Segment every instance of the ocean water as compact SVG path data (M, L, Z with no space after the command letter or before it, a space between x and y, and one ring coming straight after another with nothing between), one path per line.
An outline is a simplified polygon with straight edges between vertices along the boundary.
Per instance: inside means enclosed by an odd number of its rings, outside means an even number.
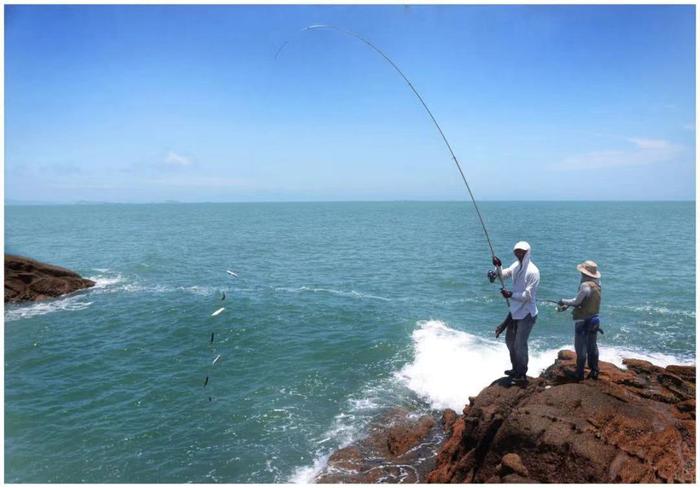
M98 282L95 288L49 302L5 307L5 481L10 482L282 482L310 480L333 450L362 436L367 423L388 407L401 406L420 413L450 407L458 410L509 365L504 344L491 332L507 311L496 286L485 279L490 259L485 239L469 203L378 203L165 204L134 205L6 206L5 250L70 268ZM695 363L695 203L504 203L488 202L480 204L499 256L509 264L513 243L528 240L541 273L540 299L574 297L580 277L574 266L585 258L597 261L603 274L603 335L599 340L602 358L619 363L626 356L648 358L659 364ZM571 316L544 302L530 340L532 375L552 362L558 349L573 346Z

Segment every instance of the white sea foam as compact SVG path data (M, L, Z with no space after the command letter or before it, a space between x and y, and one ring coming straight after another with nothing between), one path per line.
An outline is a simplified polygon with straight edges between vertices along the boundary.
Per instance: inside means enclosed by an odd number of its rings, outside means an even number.
M375 417L377 413L395 404L391 399L391 394L395 387L395 381L392 377L387 380L374 382L364 388L355 396L351 396L340 413L335 416L330 427L316 443L319 447L315 454L312 466L303 466L296 469L289 479L289 483L297 483L306 484L313 483L315 479L325 468L329 457L333 451L347 446L365 435L368 423Z
M650 305L646 305L638 306L634 306L620 307L637 312L650 314L669 315L678 315L690 318L695 318L696 315L695 311L685 310L670 309L666 307L656 306Z
M495 379L502 376L502 371L508 367L508 353L504 344L486 340L464 332L452 329L439 320L420 321L419 326L412 334L414 349L414 359L394 375L409 388L430 403L432 407L438 409L451 408L460 412L468 397L477 393Z
M159 294L183 292L201 296L207 296L220 293L221 289L214 287L194 285L192 286L172 286L160 284L146 284L139 282L134 282L128 281L120 275L113 277L91 277L92 281L96 281L95 290L102 290L105 292L120 292L131 293L154 294Z
M92 276L87 278L95 282L94 286L90 288L79 290L74 293L55 299L27 304L13 305L6 307L4 318L6 322L20 320L55 312L77 311L87 309L93 302L88 300L89 296L94 293L99 293L112 289L115 285L124 281L121 275L111 277L99 276Z
M6 307L4 318L5 322L9 322L60 311L74 311L83 310L89 307L93 303L84 299L86 297L82 296L71 296L61 299L43 302L38 302L27 305L12 306Z
M622 363L623 359L628 358L640 359L648 361L658 366L663 367L670 365L689 365L695 362L694 358L688 357L680 357L657 352L650 352L627 348L612 346L608 346L599 343L599 350L600 360L612 363L624 369L626 368ZM574 349L570 345L567 349Z
M383 301L391 301L391 299L384 297L361 292L354 290L347 291L328 288L323 288L302 286L300 287L278 287L274 289L277 291L282 291L294 293L308 292L333 294L339 296L356 298L361 299L371 299Z
M419 327L413 332L414 352L414 360L405 366L395 374L405 385L437 409L451 408L457 411L461 411L469 396L474 396L496 379L503 376L503 371L510 367L508 352L503 341L490 340L450 328L440 320L419 321ZM660 366L689 363L688 358L681 358L670 355L609 346L600 344L600 359L624 367L621 361L625 358L635 358L648 360ZM531 346L529 353L529 375L536 376L555 361L559 349L573 349L573 344L562 344L561 346L544 350L535 350Z
M92 276L87 278L95 282L95 286L90 289L95 290L99 290L108 288L112 287L117 284L121 283L125 281L124 277L120 273L115 276Z
M328 454L317 457L314 461L312 466L304 466L297 468L290 478L288 482L298 484L308 484L313 483L315 478L319 475L326 465L330 454Z

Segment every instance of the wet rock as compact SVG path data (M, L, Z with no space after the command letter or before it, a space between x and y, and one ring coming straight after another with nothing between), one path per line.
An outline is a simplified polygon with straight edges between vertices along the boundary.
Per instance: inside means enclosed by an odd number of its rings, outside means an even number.
M560 351L555 362L538 378L532 378L526 388L507 387L497 382L486 388L471 402L467 413L454 420L451 434L439 450L435 468L428 477L429 482L582 483L695 482L695 368L683 366L658 367L647 361L625 360L626 370L601 361L599 380L571 381L564 372L575 367L575 352Z
M397 408L389 411L375 420L367 437L333 453L324 469L314 480L318 483L335 483L424 482L435 464L435 454L444 436L441 428L434 417L429 415L416 416L403 409Z
M427 415L420 418L417 422L403 423L391 427L388 432L387 439L387 448L392 457L400 456L415 446L430 433L431 429L435 426L435 420L430 416Z
M73 271L57 266L44 263L28 258L6 254L4 267L5 277L5 303L13 303L25 301L38 301L45 300L86 288L94 286L95 282L83 278Z

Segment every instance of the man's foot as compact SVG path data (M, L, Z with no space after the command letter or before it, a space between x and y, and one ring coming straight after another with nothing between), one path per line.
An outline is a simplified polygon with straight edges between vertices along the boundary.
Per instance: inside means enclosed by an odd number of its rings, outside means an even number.
M513 377L511 380L511 385L515 386L526 387L528 383L527 377L525 376L516 376L518 377Z
M515 376L515 371L512 369L508 369L510 370L505 370L504 373L507 376L511 377Z
M575 370L567 369L565 369L564 372L566 377L569 379L576 381L583 381L584 379L583 373L579 375Z
M587 377L590 379L597 380L599 376L599 371L597 370L591 370Z

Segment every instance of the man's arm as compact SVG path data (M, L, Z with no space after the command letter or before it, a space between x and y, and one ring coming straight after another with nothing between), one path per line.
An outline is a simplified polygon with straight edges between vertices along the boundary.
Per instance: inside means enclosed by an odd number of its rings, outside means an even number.
M510 266L506 268L501 268L501 276L503 279L510 278L512 275L514 270L518 263L514 263ZM497 269L494 270L497 272Z
M536 289L539 284L539 273L528 273L526 276L526 285L524 291L517 293L513 293L512 298L517 301L526 303L532 301L532 293L533 289Z
M590 291L590 286L585 282L580 285L579 291L576 297L572 299L562 299L559 301L561 305L570 306L577 306L581 304L585 298L589 297Z

